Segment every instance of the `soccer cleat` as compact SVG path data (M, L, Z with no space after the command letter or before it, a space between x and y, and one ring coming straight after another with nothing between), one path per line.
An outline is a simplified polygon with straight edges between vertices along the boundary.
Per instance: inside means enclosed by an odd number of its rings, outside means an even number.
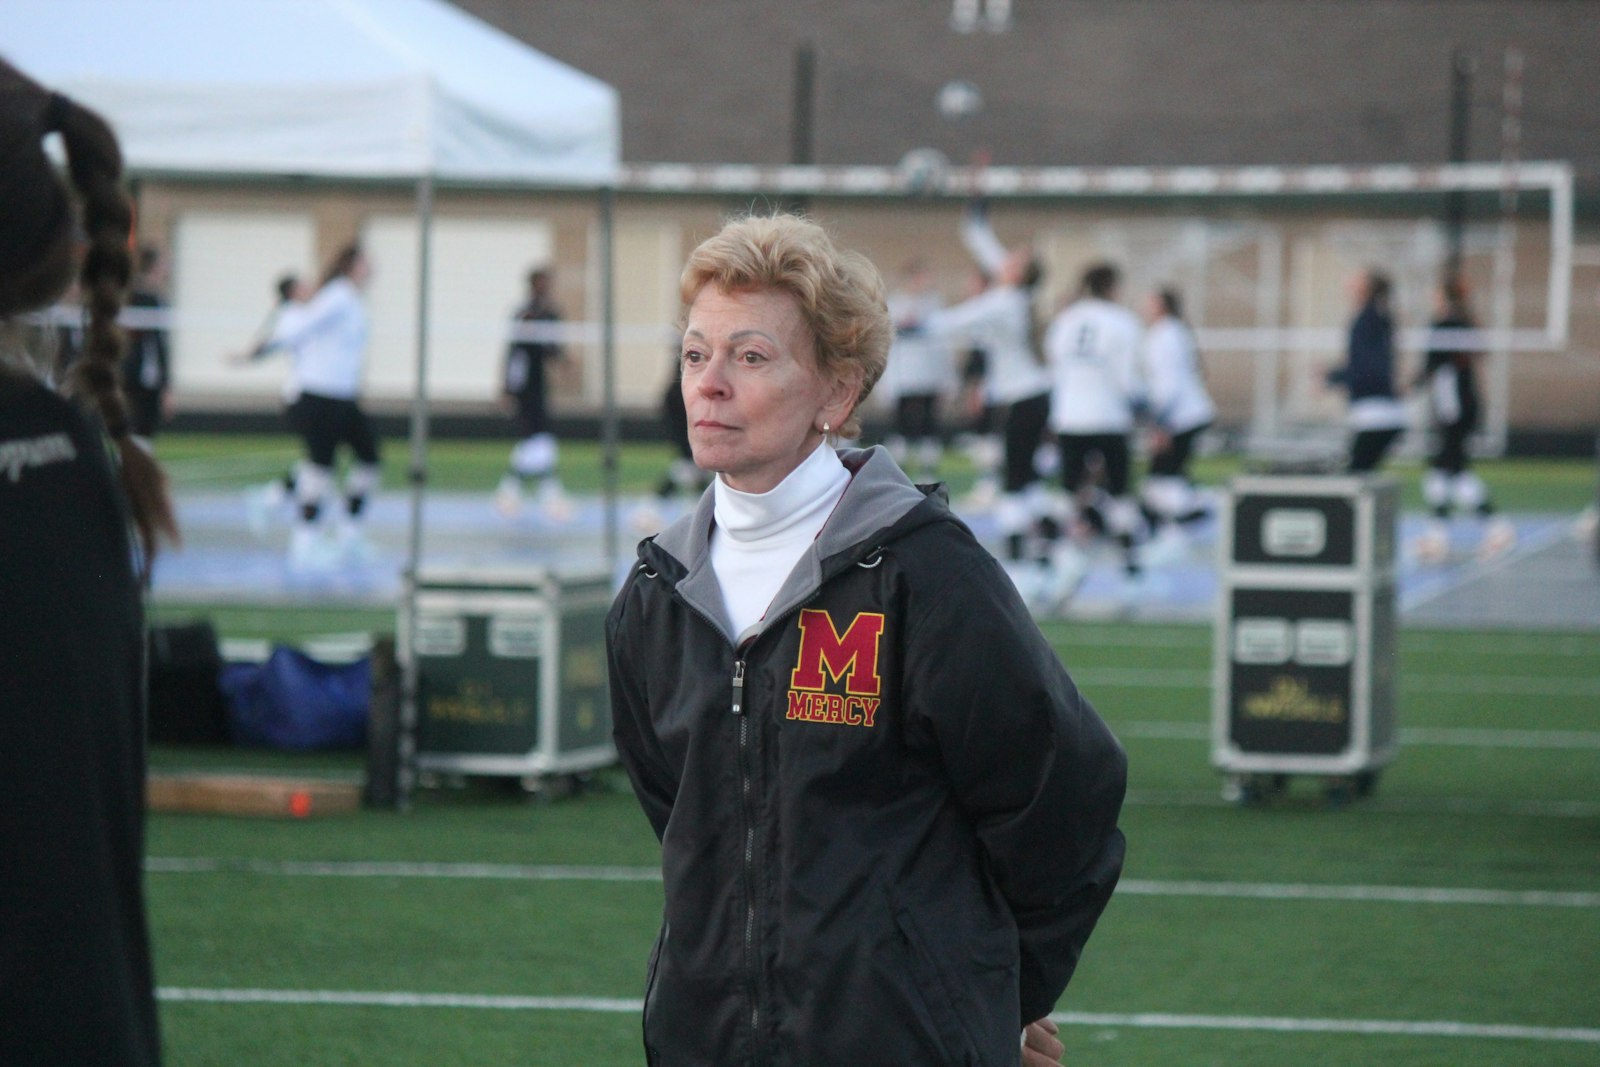
M1047 614L1060 614L1076 595L1087 577L1091 561L1086 553L1073 544L1058 544L1051 552L1049 564L1044 568L1039 596L1043 612Z
M1141 546L1140 560L1146 565L1152 567L1162 567L1176 564L1186 559L1188 554L1188 538L1179 527L1173 524L1168 524L1161 527L1155 535Z
M1418 562L1427 565L1435 565L1442 564L1448 559L1451 547L1448 532L1443 523L1433 523L1413 544L1413 552Z
M515 479L508 476L502 479L495 490L494 499L494 506L498 513L507 519L514 518L520 513L522 501L520 483Z
M998 483L992 477L981 477L973 486L971 490L960 502L960 510L973 513L987 513L993 509L997 503L1000 495Z
M245 490L244 501L248 528L257 540L265 540L273 517L282 507L289 497L281 480L274 481Z
M377 550L370 540L366 537L361 527L353 523L344 523L337 527L334 540L335 547L341 560L346 563L362 566L370 565L376 560Z
M565 523L571 520L575 512L575 506L558 482L552 480L544 483L540 488L538 498L539 506L546 520L553 523Z
M1001 560L1000 564L1003 571L1012 582L1018 594L1033 614L1040 614L1043 609L1041 598L1045 573L1045 569L1039 565L1030 561L1018 560Z
M320 527L298 523L291 532L288 554L288 567L292 573L304 575L332 573L338 569L343 559L343 554L338 546Z
M1500 557L1513 548L1517 540L1516 529L1510 521L1501 516L1490 520L1475 553L1477 560L1486 562Z
M1571 533L1576 541L1588 541L1594 538L1600 529L1600 505L1592 504L1583 509L1574 521Z

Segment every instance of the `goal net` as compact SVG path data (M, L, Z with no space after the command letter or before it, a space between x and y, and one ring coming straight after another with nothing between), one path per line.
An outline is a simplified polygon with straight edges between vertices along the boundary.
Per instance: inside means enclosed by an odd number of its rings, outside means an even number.
M1326 369L1343 362L1351 305L1347 282L1362 269L1379 268L1394 281L1398 388L1420 367L1433 315L1432 295L1453 256L1468 284L1479 328L1455 341L1483 352L1484 421L1477 449L1489 455L1503 452L1513 414L1514 359L1526 354L1551 353L1567 345L1573 252L1573 173L1568 163L1453 164L1440 166L1180 168L965 168L910 154L902 167L627 167L621 188L637 192L829 198L838 201L902 198L922 207L981 193L997 205L1012 239L1030 235L1049 267L1041 311L1048 312L1070 295L1085 265L1099 259L1118 263L1128 298L1164 285L1180 289L1226 422L1242 431L1234 447L1281 457L1329 453L1343 441L1344 397L1324 386ZM1445 202L1458 193L1471 208L1458 230L1445 222ZM1408 448L1418 450L1423 435L1410 434Z

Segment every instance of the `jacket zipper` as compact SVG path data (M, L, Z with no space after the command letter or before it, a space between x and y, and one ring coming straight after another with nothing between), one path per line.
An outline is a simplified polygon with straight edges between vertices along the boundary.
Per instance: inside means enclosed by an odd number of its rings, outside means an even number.
M744 702L746 660L741 656L734 661L731 691L731 713L739 719L738 740L738 759L741 795L740 805L744 832L743 879L746 901L744 952L747 975L747 995L751 1003L750 1022L753 1044L757 1050L756 1062L760 1062L760 970L755 955L755 905L754 838L755 818L750 806L753 786L749 754L749 719ZM820 585L802 601L771 623L776 625L795 611L814 601L821 593ZM702 612L685 602L690 611L704 619L714 630L718 625Z
M760 1033L761 969L756 958L755 933L756 911L755 906L756 876L753 851L755 817L751 808L753 787L749 750L749 720L744 701L746 660L742 657L735 659L732 680L731 711L739 720L738 743L738 762L740 775L741 809L744 831L743 877L746 900L744 951L747 970L747 993L751 1003L750 1022L756 1064L762 1062ZM822 593L820 584L807 597L782 615L774 618L763 632L767 632L805 605L814 602Z
M754 1046L760 1046L759 1031L760 1017L758 976L759 970L755 947L755 886L753 846L755 821L751 806L753 784L749 761L749 718L744 709L744 685L746 662L742 657L735 660L732 682L732 712L738 719L738 759L741 795L740 803L744 833L743 878L746 902L744 953L747 972L747 993L750 999L750 1023Z

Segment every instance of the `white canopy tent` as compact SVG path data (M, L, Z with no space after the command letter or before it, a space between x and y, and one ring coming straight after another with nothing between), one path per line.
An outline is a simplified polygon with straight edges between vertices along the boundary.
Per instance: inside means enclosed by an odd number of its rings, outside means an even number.
M441 0L4 0L0 8L0 55L38 81L99 111L117 131L130 175L177 178L288 177L401 181L415 185L419 227L416 380L411 419L412 513L406 572L406 611L414 612L426 462L430 237L435 183L595 190L600 198L607 516L606 553L610 565L616 552L614 354L612 331L612 193L621 152L619 106L616 90L521 43ZM407 669L405 718L414 722L415 675Z
M101 111L117 129L131 172L150 175L298 175L341 178L419 179L592 187L610 184L619 160L618 96L610 86L544 55L439 0L8 0L0 24L0 54L40 81Z

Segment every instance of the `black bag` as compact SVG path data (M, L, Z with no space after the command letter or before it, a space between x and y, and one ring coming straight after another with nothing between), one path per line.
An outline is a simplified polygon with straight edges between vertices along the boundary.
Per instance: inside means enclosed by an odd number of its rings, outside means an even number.
M230 742L226 710L219 682L222 662L217 633L209 620L173 625L151 626L148 631L148 653L149 739L152 744L195 745L225 745Z

